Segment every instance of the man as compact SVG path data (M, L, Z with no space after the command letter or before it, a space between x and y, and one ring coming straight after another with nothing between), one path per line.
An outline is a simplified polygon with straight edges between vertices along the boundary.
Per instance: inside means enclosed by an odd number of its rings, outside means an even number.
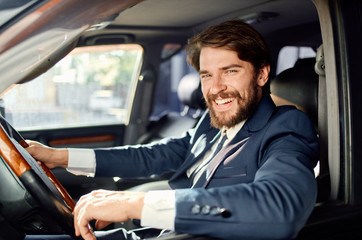
M49 148L34 142L29 142L28 152L51 168L59 166L67 168L71 171L80 171L84 174L99 176L142 177L172 171L176 172L169 181L170 186L176 190L142 192L96 191L82 197L76 205L74 213L74 223L77 235L81 235L85 240L96 239L88 227L89 220L97 219L96 228L100 229L112 222L121 222L130 219L140 219L143 226L173 230L177 232L209 236L226 239L282 239L293 238L303 226L314 207L317 190L313 170L318 158L318 143L314 126L306 115L292 107L280 107L276 108L269 95L268 82L270 68L269 52L263 38L250 26L240 21L228 21L208 28L190 40L188 46L189 62L200 74L203 95L207 104L208 110L195 128L188 131L180 138L166 139L155 144L140 146L126 146L118 148L87 150ZM219 152L218 145L223 146Z

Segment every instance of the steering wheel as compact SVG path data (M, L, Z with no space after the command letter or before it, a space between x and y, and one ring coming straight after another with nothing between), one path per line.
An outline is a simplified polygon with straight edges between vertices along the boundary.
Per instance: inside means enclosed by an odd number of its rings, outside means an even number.
M28 145L21 135L0 115L0 154L9 167L25 187L28 192L38 201L40 205L49 215L53 219L59 224L66 234L70 235L76 239L74 232L73 217L72 213L75 206L75 203L68 193L45 164L39 165L24 148L28 147Z

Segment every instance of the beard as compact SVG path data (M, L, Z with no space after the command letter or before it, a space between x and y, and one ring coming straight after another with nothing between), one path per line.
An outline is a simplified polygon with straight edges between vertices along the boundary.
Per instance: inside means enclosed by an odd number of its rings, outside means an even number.
M258 93L259 89L255 81L252 81L255 83L241 93L236 91L230 92L224 92L217 94L212 94L208 95L206 102L207 107L208 107L211 119L211 125L216 128L221 129L224 127L229 128L233 127L239 123L249 118L255 111L258 105ZM237 101L238 108L234 112L228 111L230 112L218 112L214 109L212 104L217 97L226 98L235 98L234 101Z

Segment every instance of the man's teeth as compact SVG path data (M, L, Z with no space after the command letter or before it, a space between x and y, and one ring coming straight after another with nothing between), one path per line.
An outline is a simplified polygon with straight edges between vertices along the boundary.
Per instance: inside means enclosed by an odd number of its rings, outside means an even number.
M228 98L224 99L218 99L214 101L219 105L222 105L233 101L234 98Z

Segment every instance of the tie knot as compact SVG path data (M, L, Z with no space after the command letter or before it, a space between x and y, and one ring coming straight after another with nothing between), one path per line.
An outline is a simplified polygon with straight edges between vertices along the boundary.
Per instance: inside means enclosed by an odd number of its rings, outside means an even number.
M222 132L221 135L221 137L213 155L215 156L222 148L224 146L226 139L227 141L227 137L226 133Z
M227 139L227 137L226 130L224 130L221 132L220 143L224 143Z

